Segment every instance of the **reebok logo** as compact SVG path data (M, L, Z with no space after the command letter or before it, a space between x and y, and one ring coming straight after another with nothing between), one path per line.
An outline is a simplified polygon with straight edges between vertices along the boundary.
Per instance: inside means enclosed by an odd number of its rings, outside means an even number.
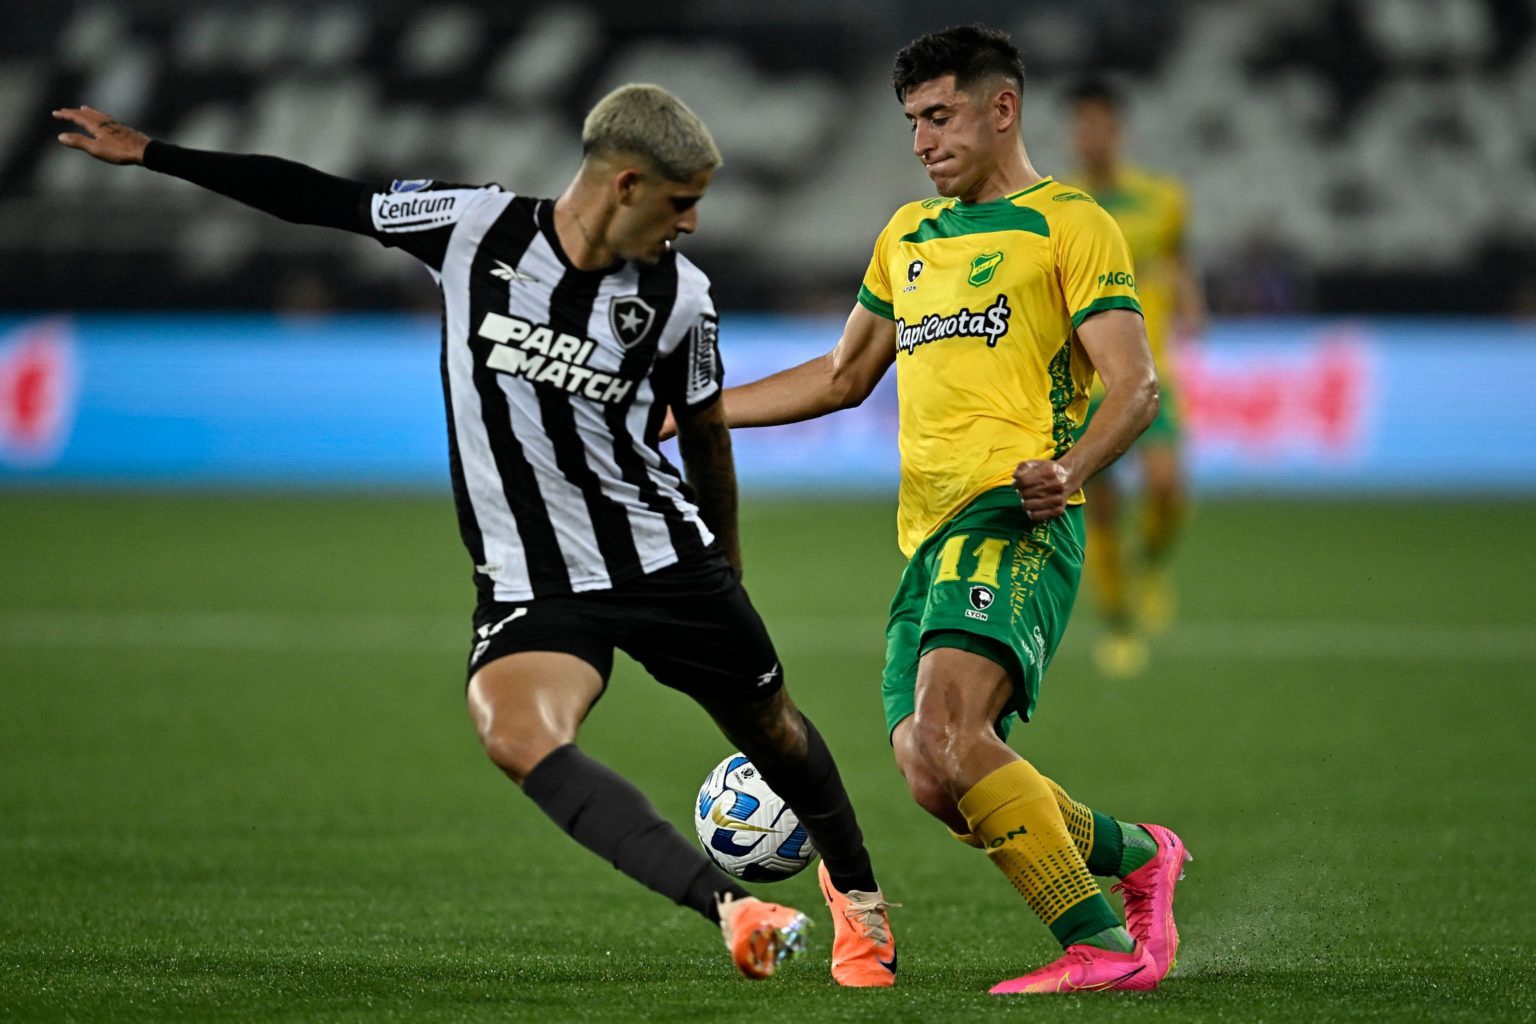
M493 277L510 282L517 282L538 283L539 279L530 275L521 272L502 261L493 259L494 267L489 271Z

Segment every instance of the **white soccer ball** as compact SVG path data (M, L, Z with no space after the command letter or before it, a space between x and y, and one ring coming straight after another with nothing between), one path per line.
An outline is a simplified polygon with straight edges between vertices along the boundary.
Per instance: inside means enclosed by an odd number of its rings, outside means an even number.
M700 842L711 859L726 873L752 883L778 881L796 875L818 856L806 830L783 800L769 788L745 754L735 753L724 759L709 775L700 789L695 807L695 825Z

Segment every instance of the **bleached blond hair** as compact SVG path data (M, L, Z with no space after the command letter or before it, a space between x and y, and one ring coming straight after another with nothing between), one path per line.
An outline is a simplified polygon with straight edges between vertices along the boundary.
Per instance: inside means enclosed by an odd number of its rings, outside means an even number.
M617 154L632 154L649 162L658 173L673 181L686 182L702 171L717 168L723 160L707 127L681 100L663 88L650 84L627 84L611 92L596 104L585 119L582 134L583 156L605 157Z

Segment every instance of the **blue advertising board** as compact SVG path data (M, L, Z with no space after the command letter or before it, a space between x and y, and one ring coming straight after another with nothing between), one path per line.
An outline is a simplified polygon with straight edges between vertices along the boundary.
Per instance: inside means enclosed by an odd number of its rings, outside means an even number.
M87 316L0 319L0 484L370 488L446 486L446 444L435 317L355 316L292 319L266 316ZM1218 321L1205 338L1178 351L1175 398L1185 426L1191 478L1198 489L1279 492L1441 491L1447 486L1536 492L1536 325L1490 320L1300 320ZM743 485L760 490L893 492L897 476L895 381L889 376L862 407L781 428L737 431L735 444ZM728 383L755 379L828 351L841 327L836 320L727 316L720 335Z

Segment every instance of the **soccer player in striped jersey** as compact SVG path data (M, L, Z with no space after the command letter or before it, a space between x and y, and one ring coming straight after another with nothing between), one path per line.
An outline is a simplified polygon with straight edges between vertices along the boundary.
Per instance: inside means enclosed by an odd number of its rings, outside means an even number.
M405 179L375 185L339 178L286 160L191 150L156 141L89 107L53 112L82 131L60 134L60 142L111 164L136 164L193 182L290 221L333 227L373 237L422 260L440 287L444 306L441 369L447 411L449 463L461 534L471 555L478 598L467 670L467 707L490 759L570 836L637 881L719 924L737 967L749 977L766 977L804 944L805 915L750 896L668 823L634 786L575 745L580 726L607 686L615 648L627 651L661 682L697 700L801 819L823 859L825 891L837 927L832 970L840 985L892 985L897 962L888 916L849 798L823 738L790 700L771 640L741 584L734 465L722 407L716 316L705 275L670 244L698 226L698 205L721 158L704 124L675 97L654 85L619 88L597 104L583 125L583 159L566 191L556 199L526 198L501 189ZM676 418L687 480L658 452L658 429L668 411Z
M1128 250L1113 220L1089 195L1036 173L1022 143L1019 116L1024 69L1006 33L966 26L924 36L896 55L893 81L913 132L914 149L940 196L902 206L882 232L842 336L829 354L760 381L726 390L727 415L734 426L765 425L807 419L860 403L894 362L897 369L902 464L898 519L899 543L910 559L891 606L883 687L886 721L896 760L916 801L962 840L983 849L1065 948L1060 960L993 987L994 994L1153 989L1170 970L1178 946L1171 901L1187 855L1180 839L1164 826L1125 823L1077 802L1005 743L1011 724L1034 714L1041 681L1067 625L1083 559L1082 485L1126 450L1155 416L1159 395ZM1128 916L1124 927L1092 876L1119 876ZM1106 387L1099 415L1076 442L1095 371ZM1164 755L1147 753L1138 764L1161 764Z
M1087 574L1094 587L1106 629L1095 645L1094 660L1104 674L1123 677L1140 673L1149 657L1143 631L1156 633L1168 627L1176 602L1168 561L1186 514L1181 455L1181 428L1172 349L1175 341L1203 331L1205 304L1203 290L1186 257L1188 196L1176 180L1138 168L1123 158L1122 117L1124 102L1119 92L1106 81L1089 79L1072 90L1072 143L1079 166L1072 177L1117 221L1136 263L1137 289L1160 384L1161 399L1156 417L1132 450L1143 477L1135 553L1126 551L1121 534L1126 497L1113 472L1099 475L1087 484ZM1096 390L1087 415L1090 422L1102 392Z

